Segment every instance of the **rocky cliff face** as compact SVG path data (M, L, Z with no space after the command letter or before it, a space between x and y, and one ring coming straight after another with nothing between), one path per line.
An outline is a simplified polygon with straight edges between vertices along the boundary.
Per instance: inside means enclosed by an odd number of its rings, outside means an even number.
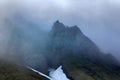
M110 73L115 73L115 75L113 75L115 77L114 80L120 79L119 75L120 75L118 71L116 69L120 70L119 62L111 55L105 54L99 50L95 43L92 41L82 33L80 29L76 26L69 27L64 25L64 24L58 21L56 21L53 26L49 36L49 40L50 39L47 45L46 52L47 50L46 54L50 56L47 56L48 65L49 67L53 67L55 68L59 66L59 65L63 65L64 69L68 75L68 77L74 80L99 80L97 79L104 80L112 80L110 79L111 77L109 76L113 74ZM109 77L106 77L107 76Z
M84 58L83 57L92 61L93 62L95 62L103 60L104 57L105 59L106 54L102 53L98 48L95 43L91 41L88 37L85 36L77 26L68 27L58 21L56 21L53 26L49 36L50 36L50 40L49 40L47 48L48 49L48 53L51 55L51 59L53 57L57 58L56 59L55 61L60 61L64 60L62 58L66 57L70 55L74 55L75 56L80 57ZM116 64L117 62L117 61L114 57L114 60L113 60L109 58L108 58L111 63L109 64ZM60 59L62 60L56 60L59 59Z

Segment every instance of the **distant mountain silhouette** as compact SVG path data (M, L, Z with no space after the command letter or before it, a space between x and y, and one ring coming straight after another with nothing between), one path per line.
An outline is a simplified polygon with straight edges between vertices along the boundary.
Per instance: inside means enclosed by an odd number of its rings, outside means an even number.
M96 44L83 34L81 30L76 26L72 26L70 27L66 26L62 23L57 20L53 25L52 29L49 35L49 40L46 49L46 53L45 53L47 57L48 65L49 67L53 67L55 68L59 66L59 65L63 65L64 69L70 78L76 80L99 80L97 79L104 80L108 80L106 79L104 74L108 75L107 72L108 70L108 72L111 76L113 72L114 73L118 74L120 70L119 62L116 59L112 54L106 54L100 51ZM95 79L84 79L82 76L81 78L77 76L80 76L81 72L84 73L85 75L85 76L89 77L92 75L92 77L90 78L94 78ZM115 80L120 79L120 77L116 78L118 79L113 79ZM100 69L102 73L99 73L99 71ZM118 70L118 71L116 70L117 68ZM80 72L76 72L79 71L81 71ZM112 79L107 79L110 80ZM48 55L50 56L47 56Z

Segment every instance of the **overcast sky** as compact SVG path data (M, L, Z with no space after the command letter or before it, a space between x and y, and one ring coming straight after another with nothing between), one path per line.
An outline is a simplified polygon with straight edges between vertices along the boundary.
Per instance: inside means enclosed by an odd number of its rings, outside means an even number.
M2 25L2 22L5 17L9 17L12 15L20 13L25 15L24 17L29 20L33 21L39 24L40 26L41 27L47 30L50 30L53 22L57 20L57 19L64 23L66 25L78 25L85 35L87 36L97 44L101 50L108 53L109 52L113 53L114 54L119 58L120 56L120 0L0 0L0 25ZM1 31L0 36L4 37L1 35L3 34L1 30L2 30L3 27L0 27Z

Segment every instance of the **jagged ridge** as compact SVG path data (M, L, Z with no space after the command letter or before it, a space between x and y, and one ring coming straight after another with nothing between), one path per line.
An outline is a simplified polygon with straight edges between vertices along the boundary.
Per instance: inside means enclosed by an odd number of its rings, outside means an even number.
M114 55L110 55L110 56L100 51L96 44L83 34L80 29L76 26L69 27L64 25L64 24L58 21L56 21L53 26L49 36L50 36L50 41L48 42L47 49L47 54L49 54L49 57L47 57L48 61L49 68L50 67L54 67L58 66L62 64L64 68L64 69L70 78L76 80L84 79L85 80L98 80L96 79L105 80L109 80L113 79L109 76L113 74L110 73L115 73L115 75L112 75L116 78L113 78L115 80L120 79L120 77L118 77L120 74L119 73L120 67L118 64L120 63L112 56ZM84 76L89 77L87 78L81 76L81 79L79 76L84 74ZM100 70L101 72L98 71ZM107 76L109 77L104 77ZM118 73L119 75L117 75Z

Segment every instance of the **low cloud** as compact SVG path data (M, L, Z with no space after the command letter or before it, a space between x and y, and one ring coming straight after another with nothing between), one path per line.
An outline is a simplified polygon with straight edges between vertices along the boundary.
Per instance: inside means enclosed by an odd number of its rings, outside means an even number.
M3 41L8 37L3 37L6 35L7 29L9 27L6 27L3 25L6 18L10 18L17 14L24 16L25 19L31 21L35 22L37 24L42 28L45 30L50 30L53 22L58 19L66 25L78 25L81 29L85 35L86 35L92 40L99 46L101 50L107 53L109 52L114 54L116 56L120 57L120 49L119 51L120 43L120 35L119 37L120 31L120 1L118 0L75 0L77 1L71 0L43 0L10 0L12 1L6 0L1 0L0 3L0 22L1 28L0 26L1 31L0 36L0 42L3 43Z

